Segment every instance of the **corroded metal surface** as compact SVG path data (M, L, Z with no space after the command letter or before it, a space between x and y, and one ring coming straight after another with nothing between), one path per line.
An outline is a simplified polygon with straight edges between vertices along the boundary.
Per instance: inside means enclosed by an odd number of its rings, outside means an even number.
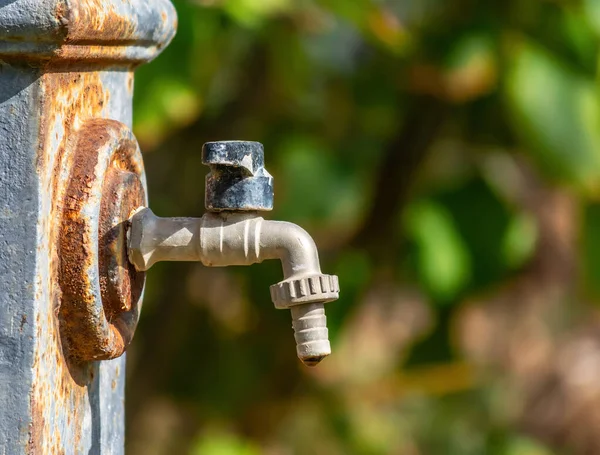
M59 278L65 262L59 240L63 231L63 215L74 203L68 196L69 183L77 162L77 142L85 128L97 119L107 119L131 127L134 66L152 58L166 45L174 33L175 13L168 0L0 0L0 202L0 368L0 455L46 454L124 454L124 392L125 356L109 361L85 361L70 352L70 340L61 333L64 326L78 321L66 317L67 301L74 302L72 288ZM123 233L118 221L144 194L142 181L131 176L140 174L127 158L118 154L107 164L104 177L107 190L97 197L97 232L87 231L87 240L97 242L97 250L87 250L98 257L98 280L92 284L106 305L94 307L105 312L109 319L134 310L135 295L140 292L139 277L122 268L122 258L105 260L122 245ZM103 145L97 136L90 139L97 146ZM123 190L123 186L134 189L131 195ZM97 177L101 175L95 167L92 174ZM117 150L132 150L116 145Z
M113 118L127 124L131 122L131 94L128 87L132 74L128 71L55 72L43 73L36 82L34 109L38 109L38 144L35 149L35 160L37 179L35 190L38 194L37 233L34 315L33 325L35 329L33 343L32 383L28 401L27 452L7 450L7 453L55 454L84 454L123 453L123 399L125 358L104 362L83 362L72 356L64 339L62 312L65 293L59 279L62 267L60 238L63 227L63 214L69 202L68 191L73 168L77 160L77 140L80 132L95 118Z
M144 187L141 179L136 173L124 169L121 165L109 167L104 183L99 223L99 255L98 260L101 292L104 309L110 321L120 317L122 313L130 311L140 304L146 274L137 271L128 259L127 242L127 234L129 227L129 221L132 211L147 204Z
M62 63L68 62L95 61L102 63L113 62L143 63L155 57L168 43L173 37L177 20L175 11L169 0L9 0L1 4L0 57L6 61L34 61Z
M91 120L76 134L68 186L64 195L63 216L59 234L59 282L62 294L59 316L62 336L67 355L79 361L112 359L122 355L133 337L139 316L144 275L130 266L126 258L126 246L125 225L131 212L146 203L142 158L136 140L125 125L109 120Z

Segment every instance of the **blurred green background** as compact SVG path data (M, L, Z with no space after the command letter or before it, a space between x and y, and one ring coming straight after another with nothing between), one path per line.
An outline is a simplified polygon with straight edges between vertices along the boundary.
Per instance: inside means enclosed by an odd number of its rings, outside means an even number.
M201 165L201 145L208 140L242 139L265 144L267 167L276 181L276 208L269 217L298 223L315 236L325 272L340 275L341 299L326 306L334 354L315 369L306 368L296 359L289 312L273 310L268 287L281 279L281 265L273 261L245 268L209 269L193 263L160 263L149 272L142 321L129 355L127 454L300 455L497 455L600 454L600 84L600 0L176 0L180 20L178 37L157 61L139 70L136 82L135 131L145 153L152 208L161 216L201 216L206 168Z

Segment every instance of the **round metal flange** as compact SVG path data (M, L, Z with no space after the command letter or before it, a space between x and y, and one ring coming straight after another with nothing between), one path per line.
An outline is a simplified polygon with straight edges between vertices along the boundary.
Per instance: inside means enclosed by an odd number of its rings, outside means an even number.
M69 181L64 199L62 224L59 236L60 284L62 297L59 315L62 336L70 357L80 360L106 360L121 356L131 341L138 322L145 277L145 273L136 271L127 258L127 223L132 212L141 206L147 205L145 178L142 157L137 141L127 126L115 121L102 119L88 122L78 133L73 145Z

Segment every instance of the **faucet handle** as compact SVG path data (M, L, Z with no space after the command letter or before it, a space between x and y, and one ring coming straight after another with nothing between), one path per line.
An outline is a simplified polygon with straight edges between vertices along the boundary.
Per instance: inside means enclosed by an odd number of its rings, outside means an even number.
M248 141L217 141L204 144L203 149L202 162L210 167L211 171L206 178L206 190L205 205L207 210L212 212L227 211L268 211L273 209L273 179L264 166L264 148L261 143Z

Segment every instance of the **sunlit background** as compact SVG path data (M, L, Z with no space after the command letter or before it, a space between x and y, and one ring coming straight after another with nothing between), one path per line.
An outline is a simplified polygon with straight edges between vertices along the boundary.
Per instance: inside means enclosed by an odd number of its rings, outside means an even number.
M201 163L201 145L208 140L243 139L265 143L267 168L276 180L275 210L268 217L296 222L313 234L320 249L324 272L340 275L341 299L326 306L334 354L315 369L305 368L296 357L289 312L273 309L268 287L282 278L280 263L271 261L250 267L211 269L192 263L162 263L150 270L141 324L130 352L127 400L127 454L132 455L188 454L193 455L599 455L600 449L600 87L599 82L600 0L178 0L179 35L156 62L141 69L136 80L135 131L145 153L152 209L161 216L202 216L205 168Z

